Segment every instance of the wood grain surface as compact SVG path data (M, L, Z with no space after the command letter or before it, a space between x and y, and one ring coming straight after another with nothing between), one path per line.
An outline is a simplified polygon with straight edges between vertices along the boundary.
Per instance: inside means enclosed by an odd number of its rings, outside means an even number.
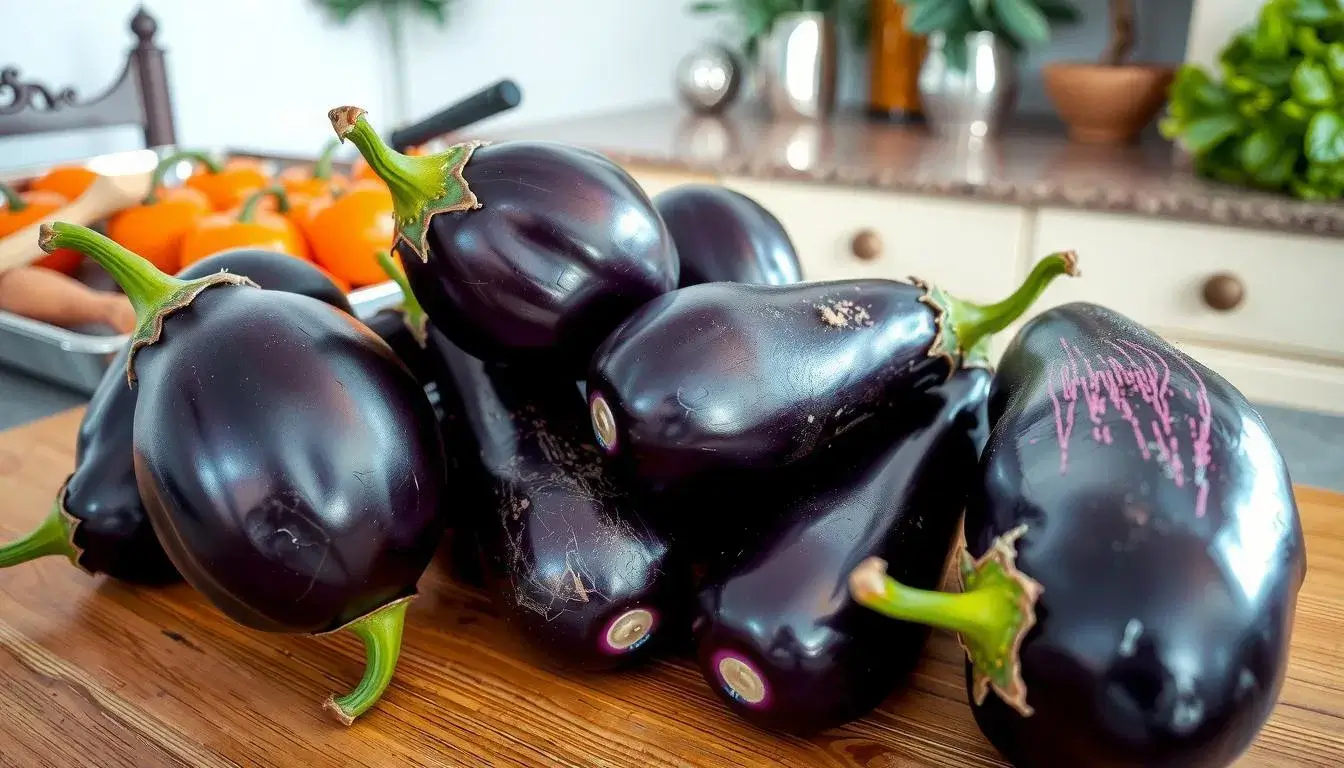
M379 705L349 729L334 723L319 708L326 695L351 688L362 672L363 652L353 637L312 638L261 634L232 624L188 588L139 589L84 575L61 558L48 558L0 572L0 766L118 767L213 766L798 766L887 768L1003 765L973 723L962 686L962 657L951 635L935 634L910 685L868 717L807 741L759 731L726 711L687 661L675 657L636 672L579 676L553 670L509 635L483 595L450 582L438 564L427 573L412 607L398 675ZM1344 496L1300 488L1299 497L1308 546L1309 573L1299 602L1288 678L1275 713L1239 766L1344 766ZM81 411L75 410L0 435L0 538L14 537L39 522L73 461L73 442Z

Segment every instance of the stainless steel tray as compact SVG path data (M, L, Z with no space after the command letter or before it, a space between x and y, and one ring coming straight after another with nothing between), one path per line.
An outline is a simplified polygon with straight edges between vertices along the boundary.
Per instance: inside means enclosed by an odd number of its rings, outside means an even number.
M68 329L37 321L0 310L0 365L20 371L44 381L90 395L97 386L112 357L127 341L128 335L114 333L110 327L93 327ZM152 169L162 157L176 150L176 146L106 154L74 162L103 173L124 173ZM402 299L396 283L388 281L354 290L347 295L358 318L366 321L382 310L396 306ZM297 162L311 162L312 158L284 156L238 149L219 149L212 153L221 158L237 156L259 159L274 172ZM0 170L0 180L19 185L45 172L50 166ZM106 276L95 268L83 270L78 276L85 282L100 288L113 288ZM190 164L185 163L167 176L169 185L179 182L190 172ZM337 163L338 170L346 173L349 164Z

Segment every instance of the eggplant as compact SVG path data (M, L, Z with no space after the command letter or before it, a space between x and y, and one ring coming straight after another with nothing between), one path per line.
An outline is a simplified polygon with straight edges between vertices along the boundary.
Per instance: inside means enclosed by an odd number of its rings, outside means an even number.
M958 631L967 652L967 687L979 728L1005 757L1018 767L1213 768L1230 765L1247 749L1269 716L1284 680L1297 595L1307 573L1305 544L1287 467L1264 422L1240 392L1224 378L1121 313L1090 303L1070 303L1045 311L1025 324L1001 357L990 401L991 433L982 460L982 479L970 493L965 520L966 548L962 556L963 595L927 593L882 576L881 562L863 563L852 580L856 599L880 612Z
M714 282L681 288L650 301L619 326L594 354L587 382L593 428L601 446L639 483L654 491L671 490L688 482L729 481L739 473L786 466L810 456L865 419L898 410L907 394L943 383L981 345L1024 313L1057 275L1077 275L1076 257L1069 252L1043 258L1011 297L986 307L955 299L936 286L914 278L910 282L876 279L824 281L780 286Z
M50 516L30 534L0 548L0 567L13 566L41 556L62 555L90 575L103 574L124 582L152 586L176 583L182 578L163 552L146 514L136 486L131 448L135 393L124 378L129 344L116 353L90 400L80 424L76 444L75 467L58 492ZM279 252L254 249L229 249L193 263L177 276L188 281L222 271L246 275L264 288L303 294L325 302L348 314L353 312L345 293L309 262Z
M411 285L433 324L460 348L483 361L520 363L569 371L580 378L595 347L634 309L677 286L679 267L675 245L648 196L623 169L599 155L559 143L518 141L488 144L472 140L428 156L404 156L383 143L358 107L337 107L328 114L339 139L351 141L393 193L397 246Z
M369 662L359 686L347 696L329 698L323 707L347 725L377 702L394 674L407 604L443 535L448 499L444 447L425 391L387 345L361 322L322 301L300 295L260 289L244 276L221 272L186 282L165 275L148 262L88 228L58 222L41 226L40 245L46 252L66 246L94 258L125 290L140 321L130 340L125 375L137 392L131 446L138 489L161 546L184 579L234 622L259 631L316 634L349 630L365 644Z
M541 657L558 666L593 671L631 665L648 657L656 646L655 637L681 624L689 596L690 570L670 543L642 521L637 499L609 474L601 450L593 443L583 398L572 379L514 363L486 363L472 357L431 325L431 346L444 371L438 375L465 398L468 424L477 444L489 498L472 522L480 553L485 585L509 624Z
M709 567L693 624L699 668L707 681L732 710L758 726L808 736L860 717L881 703L912 672L929 634L926 626L890 621L849 599L847 582L850 571L868 556L883 557L907 584L936 589L950 560L968 489L977 476L979 452L987 431L985 408L992 373L983 366L960 370L944 385L911 395L898 425L860 427L853 439L824 450L786 476L739 489L729 504L715 507L716 520L733 520L745 509L768 510L779 517L766 527L750 522L750 534L733 541Z
M679 287L710 282L732 282L774 285L802 282L802 269L793 244L780 221L751 197L718 184L681 184L658 194L652 201L672 237L680 262Z

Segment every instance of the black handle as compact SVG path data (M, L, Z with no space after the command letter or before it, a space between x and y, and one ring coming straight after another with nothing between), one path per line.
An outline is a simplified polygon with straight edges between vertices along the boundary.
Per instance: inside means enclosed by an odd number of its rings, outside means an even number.
M518 106L522 97L520 87L511 79L503 79L481 90L425 119L391 133L389 143L395 149L403 152L412 147L486 119Z

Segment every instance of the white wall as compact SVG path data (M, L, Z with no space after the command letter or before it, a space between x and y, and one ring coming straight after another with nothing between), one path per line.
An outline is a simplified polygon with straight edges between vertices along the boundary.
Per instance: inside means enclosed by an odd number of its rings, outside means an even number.
M145 6L160 22L158 41L166 49L180 143L195 146L234 146L313 154L332 133L324 115L331 106L353 103L367 108L376 126L392 122L384 28L376 14L363 13L347 27L338 27L310 0L146 0ZM686 14L682 0L456 0L452 23L442 30L427 22L409 28L406 39L415 71L408 90L412 112L419 117L502 77L513 77L523 89L523 105L494 124L528 122L674 98L672 79L677 60L698 42L719 32L719 22ZM116 75L133 40L127 27L138 0L0 0L0 65L17 64L25 77L55 86L74 85L83 95L96 93ZM141 146L134 128L0 140L0 168L25 165Z
M1218 54L1237 31L1254 22L1266 0L1196 0L1191 19L1186 60L1212 68L1216 66Z

